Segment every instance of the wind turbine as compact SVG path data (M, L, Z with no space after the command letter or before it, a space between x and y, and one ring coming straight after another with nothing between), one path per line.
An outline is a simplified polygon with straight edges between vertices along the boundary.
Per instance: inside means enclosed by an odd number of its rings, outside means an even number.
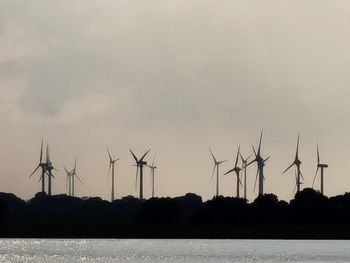
M56 169L54 168L50 158L49 144L47 144L46 155L46 162L45 164L46 168L46 172L48 176L48 195L51 196L52 184L52 178L54 178L52 171Z
M121 158L113 159L109 150L107 146L106 149L107 147L107 151L109 156L109 165L108 176L112 167L112 183L111 198L111 202L115 201L114 200L114 196L115 192L114 188L115 180L115 163Z
M258 150L256 153L254 146L252 146L255 157L255 159L248 163L245 167L249 166L250 165L255 162L257 163L257 172L254 187L255 190L257 179L259 179L259 195L263 195L264 193L264 181L265 179L264 174L264 170L265 162L271 157L269 157L265 159L261 156L261 147L263 134L263 130L262 129L260 136Z
M247 165L248 161L251 156L249 156L245 159L240 152L241 162L242 160L242 165L244 173L243 172L244 178L244 199L247 199Z
M216 170L216 197L220 196L219 195L219 168L221 164L229 160L218 161L215 157L210 147L209 148L210 152L214 162L214 166L213 168L211 180L213 179L215 170Z
M288 171L291 167L295 165L297 170L297 182L296 186L297 188L297 192L300 192L300 187L302 183L301 181L301 177L304 181L303 175L302 175L300 167L302 163L299 158L299 148L300 140L300 136L298 133L297 145L295 158L292 164L285 170L284 170L283 174Z
M155 190L154 192L155 180L155 169L157 169L157 166L155 164L155 154L152 162L152 165L146 165L151 169L152 185L152 198L154 198L154 194Z
M72 195L74 198L75 194L75 176L81 184L83 184L82 181L77 174L76 169L77 171L77 158L75 158L75 162L73 170L71 172L72 188Z
M318 173L319 169L321 170L320 178L321 180L321 187L320 189L321 191L322 196L324 192L324 169L329 167L327 166L329 165L321 163L320 160L319 147L317 142L317 168L315 176L313 182L312 187L314 187L314 183Z
M68 184L69 194L67 195L75 197L75 177L77 177L77 178L82 185L82 182L80 178L78 176L76 171L77 163L77 158L75 158L74 168L70 171L64 166L63 166L66 172L67 177L66 186L66 188Z
M238 166L238 161L240 153L240 147L239 145L238 151L236 157L235 165L234 168L233 168L225 173L224 175L229 174L227 173L235 172L237 177L237 191L236 189L237 194L237 198L241 197L240 196L240 185L242 185L240 178L240 173L242 169L239 167Z
M136 181L137 183L138 173L139 168L140 170L140 184L139 197L141 201L143 198L143 166L148 164L144 161L143 160L150 151L150 148L139 160L136 156L131 149L129 149L136 163L137 170L136 173Z
M39 163L35 169L29 177L30 178L34 175L39 168L43 169L42 170L42 172L40 178L42 185L42 192L45 192L45 181L46 165L43 161L43 148L44 144L42 139L41 144L40 156Z
M72 171L68 171L66 167L64 166L63 166L65 170L67 176L66 183L66 190L68 187L68 196L71 196L72 195L71 184Z

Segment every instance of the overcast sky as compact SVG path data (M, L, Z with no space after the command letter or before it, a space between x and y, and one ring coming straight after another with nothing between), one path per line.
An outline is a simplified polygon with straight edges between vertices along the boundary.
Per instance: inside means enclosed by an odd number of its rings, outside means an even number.
M350 5L348 1L300 0L274 1L196 1L192 0L160 1L92 1L0 0L0 191L11 192L27 200L40 190L39 174L28 180L39 159L40 142L42 137L50 142L52 160L57 169L53 189L54 194L65 192L65 178L62 165L72 166L77 155L79 175L84 183L77 186L76 193L80 196L99 196L109 200L111 178L107 177L108 156L105 148L108 144L114 156L122 158L117 165L116 196L136 195L134 162L128 150L131 146L139 156L150 147L149 162L157 153L156 194L160 196L177 196L191 191L209 199L215 192L215 182L210 182L212 162L208 147L210 146L219 159L231 159L220 168L224 172L232 167L239 143L245 156L252 154L250 144L257 144L260 130L264 128L263 156L272 156L266 165L265 190L276 194L282 199L289 200L292 196L295 182L293 169L282 176L282 172L294 159L297 134L301 133L300 153L305 181L304 187L310 187L316 170L316 142L319 141L322 160L330 165L325 174L325 194L330 195L342 194L350 189L350 175L347 167L350 154ZM235 176L228 175L221 178L221 194L229 196L235 195ZM253 191L256 166L248 168L249 183L248 196L252 200L258 194ZM150 195L149 170L145 177L145 197Z

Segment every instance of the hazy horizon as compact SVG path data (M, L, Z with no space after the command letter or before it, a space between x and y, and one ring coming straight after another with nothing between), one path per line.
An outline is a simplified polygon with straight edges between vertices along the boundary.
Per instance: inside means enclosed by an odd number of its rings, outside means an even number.
M240 144L243 156L252 155L251 144L257 145L261 129L265 129L262 150L263 157L271 156L265 167L265 193L275 193L282 200L292 199L295 182L294 171L281 175L294 159L297 135L301 134L300 156L305 183L302 187L311 187L316 170L316 142L319 141L321 161L330 164L325 171L325 194L330 196L350 191L350 178L347 167L347 158L350 154L350 125L347 121L350 111L348 100L350 93L350 55L349 3L345 1L233 1L187 1L166 2L158 0L150 2L118 1L62 1L58 2L5 0L0 3L0 121L2 125L0 132L0 191L13 193L27 200L40 190L39 174L29 178L39 159L40 144L42 137L50 143L52 161L57 169L53 185L53 194L65 193L65 176L63 165L72 167L76 155L78 159L78 173L84 184L76 184L76 196L99 196L110 200L110 177L107 178L108 166L107 144L114 156L122 158L116 165L116 197L138 194L135 188L135 169L129 147L139 156L151 147L148 162L157 154L156 196L179 196L191 191L209 199L215 194L215 181L210 183L213 164L209 150L210 146L218 158L231 160L220 167L222 174L233 167L237 149ZM236 196L235 175L221 176L221 193L226 196ZM255 163L248 170L248 198L252 201L258 194L253 192L256 169ZM145 177L145 198L151 196L148 168ZM319 177L315 185L319 190Z

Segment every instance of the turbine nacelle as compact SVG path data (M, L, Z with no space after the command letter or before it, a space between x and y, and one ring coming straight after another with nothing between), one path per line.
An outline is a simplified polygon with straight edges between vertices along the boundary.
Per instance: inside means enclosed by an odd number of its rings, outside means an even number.
M239 173L242 169L239 167L234 167L233 170L237 173Z
M147 165L147 162L145 161L140 161L136 163L140 166L143 165Z
M328 164L318 164L317 167L322 168L328 168Z

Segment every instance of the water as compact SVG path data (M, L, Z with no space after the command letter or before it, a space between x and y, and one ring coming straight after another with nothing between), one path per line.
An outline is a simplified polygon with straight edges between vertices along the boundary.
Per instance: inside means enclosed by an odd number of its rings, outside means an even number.
M0 239L0 262L122 262L150 262L154 263L161 262L250 262L350 262L350 241L305 241L295 240L291 241L281 240L56 240L52 239L48 240L20 239Z

